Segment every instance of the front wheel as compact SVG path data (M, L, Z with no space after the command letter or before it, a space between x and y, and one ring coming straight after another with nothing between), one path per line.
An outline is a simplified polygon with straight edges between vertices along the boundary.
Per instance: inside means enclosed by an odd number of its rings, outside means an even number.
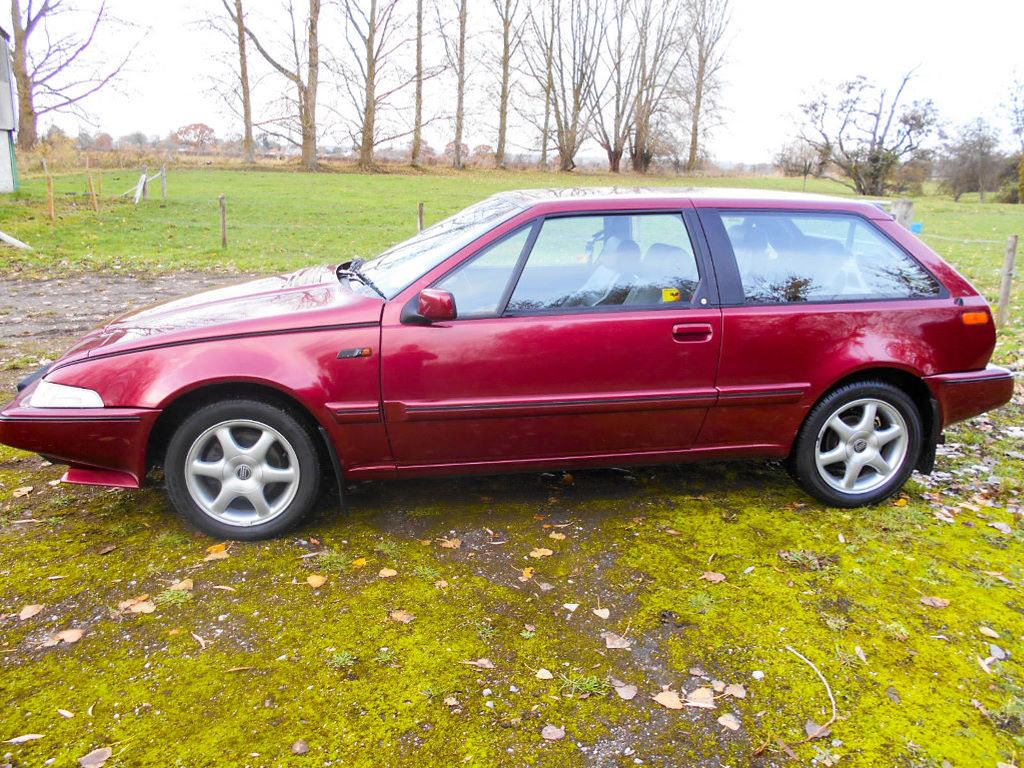
M899 490L911 474L921 451L923 429L919 409L907 394L893 385L879 381L851 383L831 392L813 408L796 439L790 463L791 473L804 490L828 505L842 507L866 506L883 500Z
M292 527L309 512L317 496L320 472L317 451L310 434L294 416L270 404L252 400L232 400L207 405L186 419L174 433L168 446L164 470L169 495L176 510L197 528L212 536L238 540L253 540L275 536Z

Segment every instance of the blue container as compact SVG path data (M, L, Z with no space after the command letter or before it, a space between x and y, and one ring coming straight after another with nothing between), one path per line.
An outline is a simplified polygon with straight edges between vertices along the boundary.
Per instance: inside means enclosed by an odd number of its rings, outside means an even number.
M923 222L913 222L911 224L910 231L914 234L921 234L923 231Z

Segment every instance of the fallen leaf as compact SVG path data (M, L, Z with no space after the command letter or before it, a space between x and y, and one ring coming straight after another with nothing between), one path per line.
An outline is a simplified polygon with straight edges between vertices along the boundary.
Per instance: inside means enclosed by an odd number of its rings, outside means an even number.
M309 752L310 749L307 742L302 739L298 739L291 747L291 752L295 755L303 755Z
M707 709L715 709L714 698L714 693L712 689L702 687L689 692L686 696L685 705L691 707Z
M227 551L227 545L223 543L211 545L205 549L208 554L214 554Z
M482 656L481 658L474 660L461 661L460 663L465 665L472 666L483 669L495 669L494 664L488 659Z
M979 632L985 636L994 639L999 639L1000 637L999 633L992 629L986 626L979 627Z
M976 656L977 661L981 667L987 674L992 675L993 673L989 665L995 660L990 657L983 660L980 656Z
M78 759L80 768L99 768L104 765L107 760L112 756L112 749L108 747L97 749Z
M357 568L361 568L366 566L367 562L365 557L360 557L353 560L350 567Z
M812 720L808 720L804 727L808 740L811 740L819 738L824 738L831 735L832 732L830 727L824 729Z
M207 641L197 634L193 632L191 634L193 638L197 641L201 649L205 649L206 645L207 645Z
M154 602L149 600L141 600L133 603L128 608L128 612L139 614L153 614L156 610L156 606Z
M549 533L549 538L560 541L566 539L566 535L562 533L552 531L554 532Z
M84 635L84 630L80 629L70 629L59 632L43 643L43 647L51 647L62 643L67 644L72 644L81 640Z
M549 680L553 679L553 675L550 671L545 668L539 668L536 673L536 678L542 680Z
M143 595L118 602L117 607L119 611L127 611L134 605L149 599L149 594L143 594Z
M45 606L41 604L35 604L33 605L27 605L22 608L18 615L19 620L24 621L29 619L35 616L43 610Z
M705 580L712 583L720 583L726 581L726 576L721 573L708 571L703 573L703 575L697 580Z
M931 596L927 596L920 599L921 603L927 606L939 609L945 608L950 605L950 600L944 598Z
M551 556L554 552L552 550L545 548L535 548L529 552L529 556L533 558L539 558Z
M716 680L712 680L712 688L716 694L724 694L726 684L722 681Z
M526 582L533 578L536 570L532 567L528 567L523 569L521 575L517 578L522 582Z
M570 612L574 612L580 605L576 603L565 603L562 607Z
M397 575L397 570L390 568L383 568L378 572L378 576L382 578L391 578Z
M601 634L605 641L606 648L611 649L629 649L631 646L631 641L617 634L609 632L606 632Z
M717 722L724 727L731 731L737 731L741 726L740 722L732 713L727 713L717 718Z
M394 610L389 613L389 618L394 621L401 623L407 624L414 620L415 616L408 611L399 609L401 610Z
M867 664L867 660L866 655L862 648L858 645L859 646L855 646L855 653L862 662L862 663Z
M448 587L449 583L445 580L441 579L443 580L438 580L433 583L435 587L442 590Z
M894 506L900 507L904 507L907 506L907 500L903 498L899 498L901 499L897 499L894 503Z
M451 695L444 697L443 703L447 706L454 707L459 705L458 699Z
M229 553L225 550L219 550L206 555L203 560L205 562L227 559L229 558Z
M327 582L327 577L319 574L310 574L306 580L307 584L315 590L318 589Z
M549 741L557 741L563 739L565 736L565 732L564 728L558 727L550 724L543 727L541 734L542 738Z
M987 526L995 529L1004 534L1008 535L1012 534L1013 530L1009 524L1001 522L990 522Z
M34 486L22 486L24 487L19 487L13 490L12 494L12 498L20 498L25 496L29 494L34 490Z
M458 538L453 538L449 539L443 538L439 539L441 547L451 549L456 549L461 548L462 540Z
M667 528L663 530L666 533L674 536L683 535L682 532L671 528Z
M599 608L592 611L594 615L602 619L608 619L610 615L610 610L606 608Z
M58 708L57 710L58 714L67 719L70 719L74 717L74 713L70 712L69 710Z
M668 690L664 690L652 698L655 702L668 709L679 710L683 708L683 703L676 692Z
M97 552L98 555L104 555L109 553L117 549L117 546L112 544L108 544L99 549Z
M730 684L724 689L724 694L739 699L744 699L746 695L745 687L741 684Z
M193 591L194 583L191 578L186 578L172 585L168 589L171 591Z
M15 744L19 744L44 738L44 735L40 734L26 734L6 740L6 743Z
M637 694L638 690L637 686L631 685L622 685L614 688L617 695L624 700L632 700Z
M706 671L703 668L694 666L688 669L688 673L692 676L701 677L706 677L707 675Z

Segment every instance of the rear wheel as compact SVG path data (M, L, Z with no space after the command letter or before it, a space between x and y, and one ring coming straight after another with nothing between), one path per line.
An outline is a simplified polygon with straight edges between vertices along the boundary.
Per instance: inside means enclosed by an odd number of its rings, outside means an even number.
M164 471L170 498L177 511L196 527L212 536L241 540L251 540L275 536L294 526L309 512L317 496L320 473L317 450L310 434L300 422L288 412L267 403L253 400L234 400L206 405L184 421L173 435L168 446Z
M839 388L825 396L812 410L797 437L790 463L790 470L796 480L807 492L830 506L853 507L874 504L897 492L912 473L922 447L922 421L917 406L905 392L885 382L870 381L850 384Z

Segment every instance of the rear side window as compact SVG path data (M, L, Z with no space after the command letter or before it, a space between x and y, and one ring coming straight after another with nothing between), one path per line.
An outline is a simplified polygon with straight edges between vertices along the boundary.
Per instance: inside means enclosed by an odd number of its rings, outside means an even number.
M854 215L825 213L729 212L720 216L734 252L746 303L791 303L936 297L941 293L941 286L922 266L864 219Z

